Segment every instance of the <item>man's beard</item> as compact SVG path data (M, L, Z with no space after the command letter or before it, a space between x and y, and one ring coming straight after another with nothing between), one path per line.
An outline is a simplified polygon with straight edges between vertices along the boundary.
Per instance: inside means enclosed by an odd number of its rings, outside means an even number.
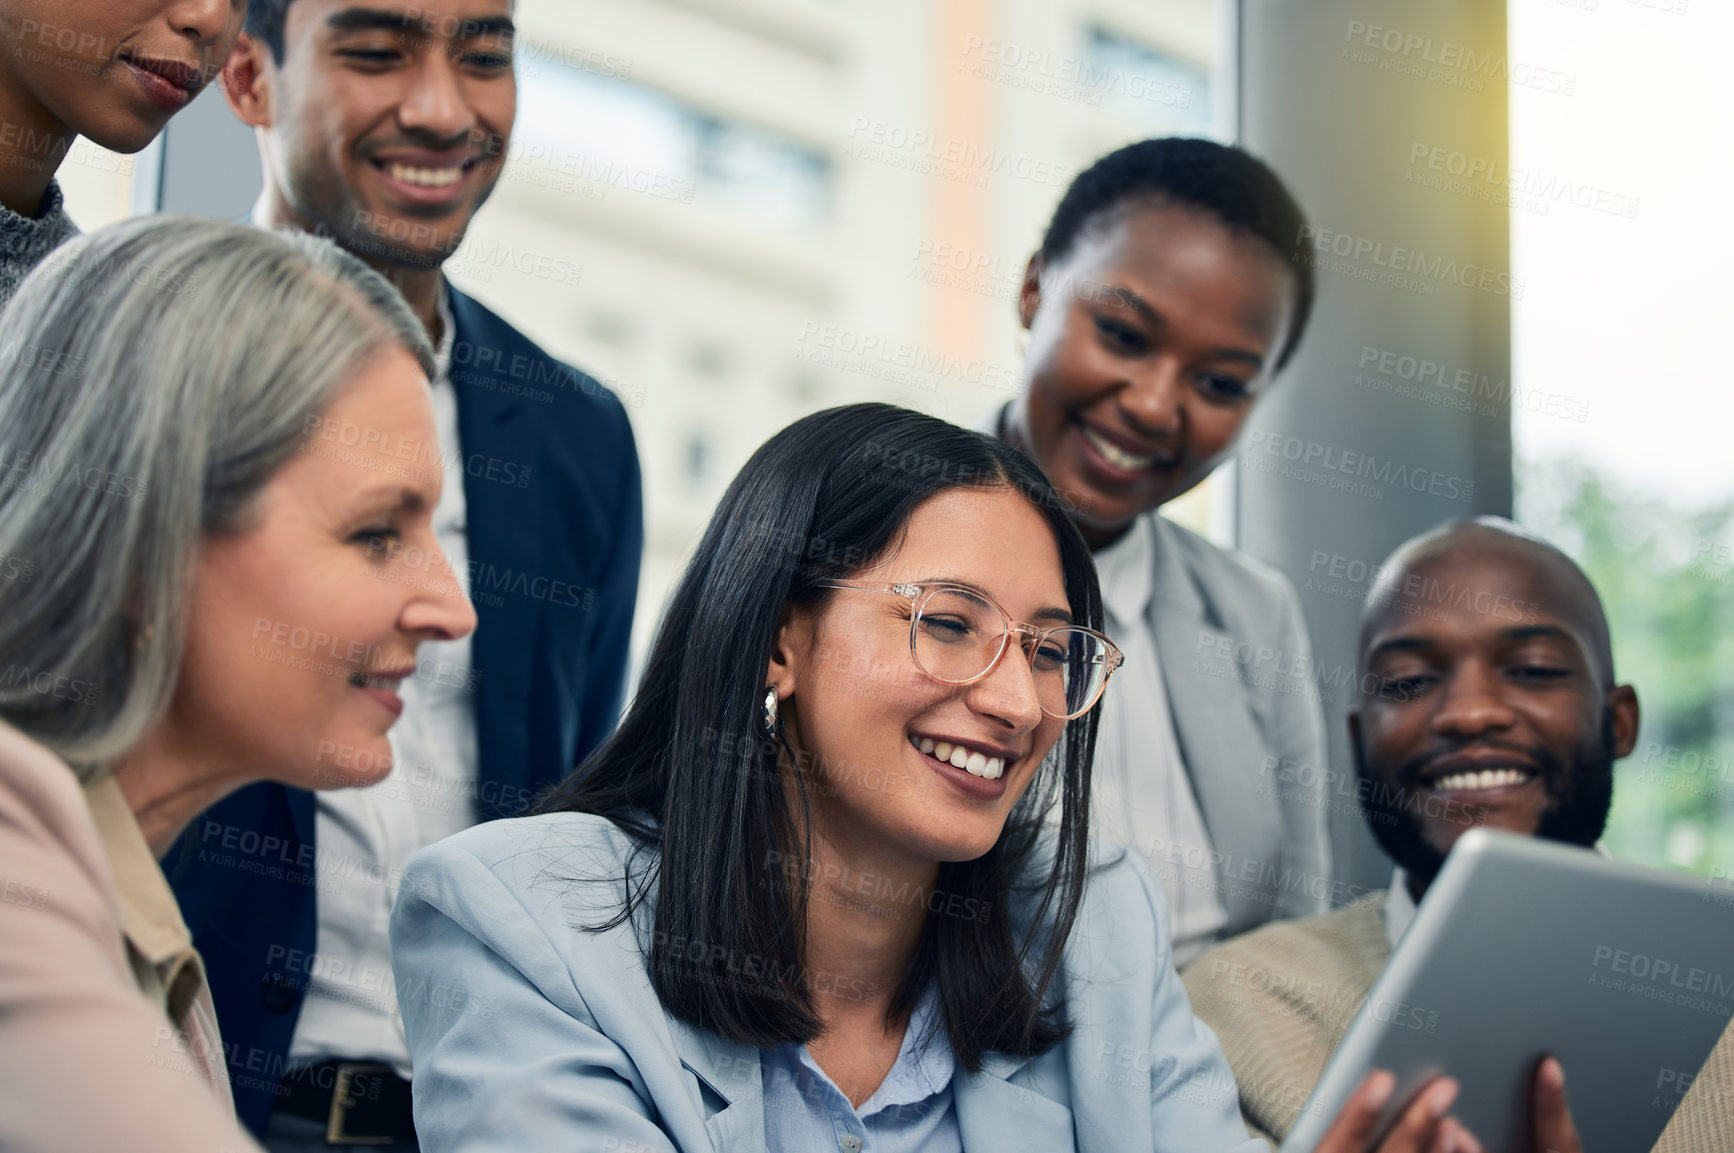
M1535 837L1588 848L1596 845L1604 832L1613 797L1615 750L1612 710L1604 709L1599 747L1577 749L1569 764L1546 749L1532 750L1551 803L1537 821ZM1408 781L1394 789L1374 779L1362 804L1373 834L1383 850L1408 874L1418 888L1429 887L1446 861L1446 855L1427 840L1421 823L1408 801L1418 798L1418 786Z
M306 162L296 168L285 191L295 212L314 234L332 239L342 248L371 264L409 270L439 269L461 247L470 220L492 194L492 181L483 189L463 227L453 229L437 247L430 244L436 223L446 215L445 210L430 211L427 224L418 221L413 209L398 209L388 219L379 219L362 208L354 189L335 171ZM502 142L495 164L504 163ZM430 243L416 243L417 235L425 236Z
M386 265L408 270L438 269L460 246L465 234L463 229L455 230L440 247L420 247L406 240L394 238L382 222L376 227L346 191L339 202L320 215L318 222L339 246L371 264Z

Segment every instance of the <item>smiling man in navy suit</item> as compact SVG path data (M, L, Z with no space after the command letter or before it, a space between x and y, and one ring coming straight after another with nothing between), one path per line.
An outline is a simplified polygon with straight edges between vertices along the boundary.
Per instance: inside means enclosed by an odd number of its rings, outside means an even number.
M611 731L620 708L643 538L640 475L629 422L618 398L591 378L555 360L497 316L447 283L441 270L501 174L516 110L511 0L253 0L244 33L225 69L225 93L236 115L256 130L265 176L255 222L327 234L390 277L418 313L439 353L433 394L440 444L402 447L406 468L443 468L446 486L433 522L454 570L401 557L381 574L466 583L480 620L473 640L424 645L417 675L404 681L391 775L372 789L312 793L267 783L238 792L200 817L165 863L210 975L239 1113L275 1153L358 1143L399 1150L415 1149L398 996L462 1000L462 990L396 990L391 981L386 922L402 869L420 847L481 820L519 813L542 787L563 777ZM338 452L369 433L321 422L307 430L309 451ZM261 622L257 639L284 647L287 659L319 659L318 651L295 652L296 622ZM356 525L389 540L390 525ZM341 766L345 749L320 750Z

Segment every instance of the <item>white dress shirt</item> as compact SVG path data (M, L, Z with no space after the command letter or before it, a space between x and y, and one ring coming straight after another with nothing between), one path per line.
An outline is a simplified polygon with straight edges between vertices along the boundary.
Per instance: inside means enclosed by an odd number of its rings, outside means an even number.
M317 945L306 969L309 982L288 1058L293 1068L333 1059L383 1061L407 1079L411 1065L392 976L387 924L403 871L417 851L473 824L478 757L473 694L470 687L471 645L469 637L420 645L417 672L400 686L405 709L389 733L394 761L390 775L371 787L317 792ZM432 526L456 576L468 594L467 521L455 394L448 375L455 327L444 287L438 300L442 330L431 394L445 475Z
M1106 612L1106 632L1122 650L1126 660L1110 683L1104 699L1092 779L1092 824L1095 834L1127 845L1144 856L1167 898L1171 920L1174 964L1181 968L1217 939L1228 921L1219 890L1220 879L1211 859L1213 846L1179 748L1150 615L1154 586L1154 532L1148 516L1139 516L1120 540L1094 554Z
M1415 917L1418 907L1409 890L1406 872L1400 866L1394 870L1383 912L1383 916L1388 940L1393 951Z

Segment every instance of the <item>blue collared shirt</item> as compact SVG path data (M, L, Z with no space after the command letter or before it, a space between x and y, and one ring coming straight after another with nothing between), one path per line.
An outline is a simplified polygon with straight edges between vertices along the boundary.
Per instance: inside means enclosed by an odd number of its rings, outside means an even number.
M857 1110L829 1076L816 1064L804 1045L786 1044L761 1052L766 1144L772 1153L963 1153L952 1091L955 1062L939 1016L936 995L930 985L913 1010L897 1059L881 1084Z

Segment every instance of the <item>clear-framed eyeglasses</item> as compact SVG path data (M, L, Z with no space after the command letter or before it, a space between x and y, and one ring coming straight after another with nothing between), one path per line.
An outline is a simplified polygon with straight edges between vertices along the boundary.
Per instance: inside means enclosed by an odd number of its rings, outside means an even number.
M1029 659L1039 705L1045 715L1066 721L1083 715L1100 701L1108 679L1124 660L1121 651L1103 634L1074 624L1045 628L1014 621L994 600L969 587L945 582L876 584L823 580L814 582L821 587L890 594L907 599L911 604L910 649L917 667L932 680L951 685L968 685L986 678L998 664L1014 632Z

